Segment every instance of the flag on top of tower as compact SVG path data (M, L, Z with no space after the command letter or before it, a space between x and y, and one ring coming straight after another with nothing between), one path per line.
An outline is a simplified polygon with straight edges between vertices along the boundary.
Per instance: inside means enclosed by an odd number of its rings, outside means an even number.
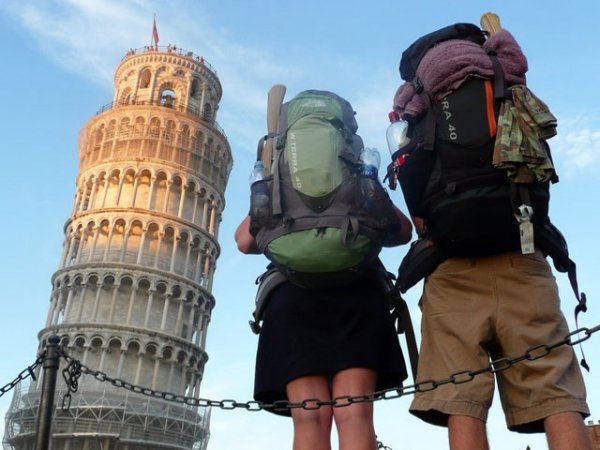
M152 35L152 45L156 47L157 48L159 40L159 37L156 22L156 16L154 16L153 30Z

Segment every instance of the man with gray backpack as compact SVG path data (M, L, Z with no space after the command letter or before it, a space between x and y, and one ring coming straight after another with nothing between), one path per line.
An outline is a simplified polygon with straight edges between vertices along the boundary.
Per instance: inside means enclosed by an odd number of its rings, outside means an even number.
M273 408L272 413L292 416L294 427L294 450L329 449L333 421L338 431L340 450L375 450L377 446L373 423L373 402L348 403L347 397L369 395L376 391L400 385L407 376L407 372L388 303L390 276L379 261L378 254L383 246L395 246L411 241L412 226L408 218L395 207L375 174L361 174L363 143L358 135L354 110L346 100L331 92L312 90L302 92L281 106L275 126L259 144L259 159L265 166L263 177L252 185L250 213L236 230L235 239L240 250L245 253L264 253L269 260L271 269L263 278L262 289L273 273L279 280L271 285L267 300L254 323L254 331L260 331L256 365L254 399L269 404L283 399L296 404L308 400L307 408ZM334 400L344 407L318 406L316 399L327 403Z
M524 85L527 62L513 36L504 29L488 37L477 25L457 23L420 37L403 52L400 67L403 83L394 97L394 111L409 124L405 141L397 149L389 176L399 183L420 238L411 248L400 267L400 285L402 292L423 277L421 344L417 381L446 379L456 373L458 382L441 385L435 389L416 393L409 412L429 423L448 427L450 450L487 450L486 419L496 383L509 430L524 433L545 432L551 450L592 449L583 420L589 414L584 383L573 349L569 345L557 348L539 358L528 358L501 371L502 362L544 345L559 342L570 333L560 307L557 284L545 256L552 256L556 269L569 272L580 310L585 312L585 295L579 294L574 277L574 267L561 234L551 223L548 214L549 184L557 181L546 140L555 134L556 120L546 106ZM490 370L468 379L469 373L489 366L491 361L500 362Z

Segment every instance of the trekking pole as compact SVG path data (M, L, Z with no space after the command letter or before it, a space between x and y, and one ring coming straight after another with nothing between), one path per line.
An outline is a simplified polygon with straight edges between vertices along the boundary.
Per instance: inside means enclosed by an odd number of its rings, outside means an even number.
M59 366L59 354L58 349L59 337L55 335L49 337L47 342L43 365L43 382L40 403L38 410L38 418L36 438L35 450L47 450L49 447L50 436L52 421L52 417L54 410L54 401L57 373Z
M277 131L279 115L286 90L286 86L282 84L274 84L268 93L267 116L267 130L270 137L265 142L265 146L263 149L259 159L263 161L268 173L271 173L271 168L274 146L272 135Z
M488 34L490 36L496 33L501 30L501 26L500 21L498 15L492 12L487 12L482 14L480 20L480 24L483 30L485 30Z

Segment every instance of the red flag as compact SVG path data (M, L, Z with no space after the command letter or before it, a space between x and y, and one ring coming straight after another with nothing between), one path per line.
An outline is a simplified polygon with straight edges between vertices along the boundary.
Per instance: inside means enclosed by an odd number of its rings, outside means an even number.
M157 30L156 19L154 16L153 30L152 34L153 44L158 45L159 39L158 31Z

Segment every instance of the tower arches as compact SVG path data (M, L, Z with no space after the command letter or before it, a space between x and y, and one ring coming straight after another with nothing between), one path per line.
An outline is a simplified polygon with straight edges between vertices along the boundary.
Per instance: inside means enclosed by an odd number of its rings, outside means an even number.
M225 135L216 120L223 88L211 66L199 56L173 47L131 50L115 70L115 88L112 103L101 108L81 130L79 141L79 167L72 212L65 225L63 247L58 270L53 274L46 325L39 334L40 350L55 333L69 356L108 376L153 389L198 397L207 354L204 349L206 334L215 300L210 291L219 252L218 231L224 204L224 192L232 166L232 154ZM73 394L70 415L54 423L54 448L92 448L101 440L110 438L106 430L115 430L131 439L136 450L146 450L167 447L182 450L193 448L205 450L208 433L208 413L205 409L171 404L133 392L127 394L92 377L83 377L79 391ZM34 430L21 418L31 416L30 412L15 409L7 415L7 441L18 450L31 449ZM73 437L73 429L92 430L98 437ZM41 385L38 380L25 395L39 398ZM165 438L152 430L158 425L178 439ZM90 418L102 416L102 429ZM64 380L59 380L59 392L65 393Z

